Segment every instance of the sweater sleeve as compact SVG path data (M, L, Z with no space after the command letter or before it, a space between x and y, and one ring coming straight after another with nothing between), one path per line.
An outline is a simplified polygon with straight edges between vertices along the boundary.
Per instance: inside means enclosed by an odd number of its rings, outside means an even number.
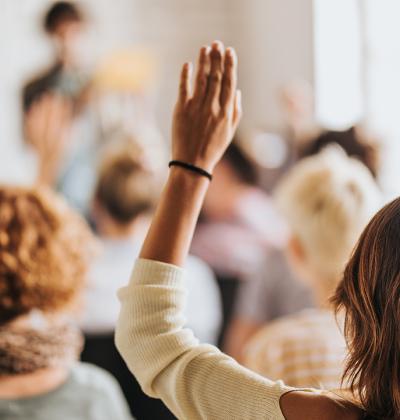
M183 270L173 265L142 259L136 262L130 284L118 292L122 307L116 331L116 344L128 366L147 394L153 397L161 399L179 419L203 420L238 419L243 420L272 419L285 420L279 405L280 396L293 389L283 385L281 381L273 382L258 375L243 367L213 346L199 343L190 330L184 328L185 322L183 311L185 296Z

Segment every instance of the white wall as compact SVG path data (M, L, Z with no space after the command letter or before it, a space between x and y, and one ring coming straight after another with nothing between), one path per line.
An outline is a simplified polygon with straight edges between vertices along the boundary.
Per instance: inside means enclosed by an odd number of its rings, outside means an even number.
M383 144L383 160L382 182L389 198L393 198L400 194L400 167L399 163L400 153L400 108L399 104L400 92L400 28L398 23L400 14L400 2L396 0L382 0L378 2L371 0L365 0L364 4L365 22L365 63L366 73L365 77L366 91L366 117L369 124L378 134Z
M313 0L252 0L250 1L238 1L237 18L241 24L240 31L235 31L235 45L237 45L240 59L240 73L244 99L245 118L244 125L252 127L263 126L267 128L274 128L279 127L283 124L284 120L278 97L279 91L283 85L294 80L301 79L308 81L312 84L314 80L313 57Z
M185 61L194 58L199 46L218 39L236 48L240 58L240 84L244 99L244 115L243 126L249 128L255 127L276 128L282 124L283 118L277 98L277 93L282 84L299 77L313 82L313 49L312 0L185 0L86 0L81 3L86 7L92 22L88 39L88 50L93 57L98 57L113 48L143 43L153 49L160 63L160 76L158 85L156 113L158 122L164 134L168 136L172 106L174 102L180 65ZM50 55L50 46L39 28L41 15L51 0L2 0L0 18L0 126L0 161L14 149L20 140L20 89L24 82L39 69L46 66ZM5 166L0 164L6 174Z
M363 75L364 65L362 53L363 38L360 0L336 0L332 2L324 0L314 0L314 34L315 90L317 119L324 126L339 129L343 129L359 121L364 115L364 107L365 101L363 87Z
M243 125L249 127L257 126L278 127L282 124L283 118L277 98L277 92L284 83L299 78L313 82L313 45L312 0L227 0L147 0L136 2L135 10L137 25L135 29L137 39L155 47L162 64L162 75L160 83L160 98L158 113L163 130L167 130L172 105L174 100L180 66L183 62L194 58L199 46L217 39L236 48L240 58L239 78L244 100L244 114Z

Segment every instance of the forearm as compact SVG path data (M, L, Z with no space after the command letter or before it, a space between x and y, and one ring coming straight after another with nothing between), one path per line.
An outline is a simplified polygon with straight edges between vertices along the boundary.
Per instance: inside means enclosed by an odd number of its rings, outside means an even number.
M205 195L208 187L209 181L207 178L179 167L172 167L165 187L158 206L150 229L141 251L140 258L155 260L176 265L182 265L188 253L192 237Z
M119 292L121 303L121 311L116 330L116 343L127 364L145 392L152 397L161 398L178 418L195 420L214 419L284 419L279 409L279 397L289 390L281 384L272 382L256 375L239 366L234 360L224 355L215 347L208 345L201 345L189 329L184 328L185 320L183 313L185 302L185 292L183 272L177 266L141 259L136 263L130 284Z

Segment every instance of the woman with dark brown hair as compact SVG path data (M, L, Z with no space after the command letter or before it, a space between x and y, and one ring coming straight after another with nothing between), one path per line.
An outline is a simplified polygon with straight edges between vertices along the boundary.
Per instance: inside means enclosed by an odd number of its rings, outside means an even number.
M400 255L399 241L400 237L400 198L397 198L378 212L371 221L362 234L344 273L343 279L332 299L337 311L344 310L345 316L345 334L349 349L349 354L344 375L349 381L352 392L372 419L388 419L397 418L400 414Z
M211 345L201 344L184 325L185 286L181 266L186 258L195 226L213 170L231 140L240 119L240 93L236 91L236 57L234 51L217 42L211 47L202 47L199 58L199 67L193 92L190 85L191 65L185 64L182 71L179 97L175 110L173 125L173 157L170 174L147 237L129 283L119 294L122 305L116 336L117 346L145 392L154 397L161 398L179 419L240 420L276 419L285 420L346 420L397 418L400 414L400 336L398 324L400 320L400 252L398 244L400 236L400 201L395 201L376 215L363 234L338 290L335 301L338 306L347 310L346 333L350 350L350 357L347 373L353 383L351 396L287 387L281 381L273 382L246 369Z

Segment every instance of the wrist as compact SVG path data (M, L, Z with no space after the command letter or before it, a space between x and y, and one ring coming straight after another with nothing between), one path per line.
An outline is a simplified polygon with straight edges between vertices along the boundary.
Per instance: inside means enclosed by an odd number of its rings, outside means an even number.
M201 167L194 165L184 161L178 160L171 160L168 165L170 168L174 166L180 167L188 171L190 171L198 175L206 177L207 179L211 181L212 179L212 174Z
M171 160L174 161L178 161L186 163L197 167L209 173L211 175L214 169L215 165L213 161L208 158L203 157L189 154L173 153L172 156Z
M169 172L169 176L168 181L173 183L184 189L187 188L191 190L196 189L207 189L209 185L210 181L208 178L198 173L189 170L179 166L171 166Z

